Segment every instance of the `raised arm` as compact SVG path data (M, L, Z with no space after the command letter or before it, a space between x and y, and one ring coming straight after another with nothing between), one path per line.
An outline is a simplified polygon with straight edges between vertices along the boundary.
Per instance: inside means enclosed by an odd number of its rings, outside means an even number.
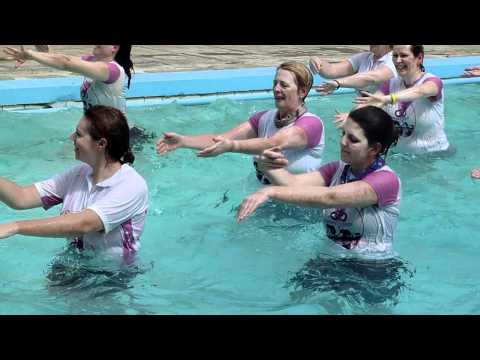
M376 85L381 84L394 77L395 75L389 67L385 65L380 65L377 69L365 72L359 73L332 81L328 81L320 85L316 90L317 91L325 95L329 94L342 87L347 88L361 89L372 85Z
M5 53L11 56L17 61L33 60L44 65L52 67L61 70L70 71L90 78L96 80L103 81L107 81L109 77L109 72L107 63L101 61L93 62L83 60L79 57L74 57L62 54L48 53L25 49L22 45L20 49L18 49L7 47L4 50Z
M349 76L354 74L354 70L350 62L346 60L336 63L331 63L322 59L318 57L312 57L309 64L311 69L314 74L318 74L324 78L329 79Z
M42 206L40 195L34 185L24 186L20 186L13 182L4 178L0 178L0 201L1 201L11 208L19 210L28 209L34 208Z
M422 98L428 98L438 96L442 90L437 83L433 81L427 80L423 84L391 94L387 95L380 91L374 94L371 94L367 92L361 92L365 97L357 97L354 101L354 103L360 106L366 106L371 105L379 107L382 107L388 104L394 104L398 101L409 102Z
M247 197L241 204L237 213L237 222L240 222L250 215L263 203L271 199L306 207L323 208L332 208L336 207L347 208L364 208L378 203L378 198L376 193L372 187L367 183L363 181L359 181L332 187L312 186L268 186L263 188Z
M28 220L12 222L0 225L0 239L7 238L18 234L23 235L43 237L70 237L81 236L91 232L103 231L104 227L102 222L98 215L92 210L87 209L80 213L72 213L45 219L37 220Z

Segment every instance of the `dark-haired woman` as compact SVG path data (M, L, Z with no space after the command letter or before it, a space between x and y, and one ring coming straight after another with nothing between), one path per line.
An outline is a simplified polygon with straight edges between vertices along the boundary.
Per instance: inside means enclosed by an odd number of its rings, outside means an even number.
M400 131L400 137L396 149L399 153L420 154L447 151L450 147L444 128L444 96L442 80L436 76L426 72L423 65L424 55L424 45L395 45L393 51L393 61L398 73L398 77L390 80L382 85L375 94L363 93L365 97L358 97L354 102L360 106L371 105L384 108L392 117Z
M394 232L399 214L400 192L400 181L396 174L385 163L384 157L397 138L397 132L390 116L383 110L369 106L351 112L343 127L343 136L340 142L341 160L326 164L317 171L305 174L293 175L281 168L288 164L288 160L274 149L265 151L259 162L260 167L272 184L278 185L263 188L249 196L242 203L237 214L237 221L240 222L250 215L263 203L271 199L307 207L323 208L323 220L326 226L327 236L337 247L359 255L376 253L391 254Z
M143 230L148 204L148 190L145 180L129 165L135 160L129 145L129 130L126 118L118 109L102 106L94 106L87 109L70 138L73 142L76 159L83 162L47 180L27 186L22 186L0 177L0 200L11 208L20 210L41 207L47 209L62 203L61 215L44 219L16 221L0 225L0 238L7 238L18 234L30 236L49 237L67 237L70 244L80 250L106 251L126 255L134 254L138 249L140 236Z
M101 105L114 107L125 113L126 107L125 90L130 87L131 73L133 69L133 63L131 59L131 45L95 45L91 56L75 57L57 53L36 51L24 48L22 45L20 49L8 47L4 49L5 53L12 56L19 63L29 60L33 60L44 65L52 67L61 70L70 71L82 75L86 77L81 87L81 98L83 102L85 110L95 105Z

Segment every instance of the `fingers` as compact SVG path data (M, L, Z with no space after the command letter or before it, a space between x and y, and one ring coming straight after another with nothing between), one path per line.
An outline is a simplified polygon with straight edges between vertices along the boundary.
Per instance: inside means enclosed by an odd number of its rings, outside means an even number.
M480 169L474 169L471 173L471 177L475 179L480 179Z
M217 141L217 143L198 152L196 153L197 157L209 157L215 155L215 152L213 152L217 149L218 143ZM216 140L214 139L213 139L214 141Z
M251 196L249 196L244 200L240 206L236 217L237 223L239 223L252 214L260 204Z

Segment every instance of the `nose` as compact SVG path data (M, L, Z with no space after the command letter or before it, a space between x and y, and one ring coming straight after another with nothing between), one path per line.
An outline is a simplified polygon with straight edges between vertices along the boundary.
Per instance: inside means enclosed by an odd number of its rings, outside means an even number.
M343 148L347 146L347 138L345 133L344 135L342 135L340 142L340 143L342 147Z
M279 84L274 84L273 89L273 91L278 92L282 91L281 90L281 88Z
M76 136L74 132L70 134L69 139L74 142L76 140Z

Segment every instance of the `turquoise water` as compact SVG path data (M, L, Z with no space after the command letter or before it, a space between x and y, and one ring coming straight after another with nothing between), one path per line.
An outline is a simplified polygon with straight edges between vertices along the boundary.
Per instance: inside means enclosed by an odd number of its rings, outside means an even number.
M305 211L294 207L271 205L259 210L254 216L240 225L234 222L235 209L244 197L257 187L249 155L229 154L213 159L197 159L190 150L181 150L161 158L155 156L153 143L147 144L137 153L136 168L147 180L150 191L150 208L136 269L123 270L97 259L84 259L64 254L65 240L17 236L0 242L0 314L379 314L480 314L480 304L477 295L480 291L477 275L480 270L480 240L476 206L480 185L469 178L470 169L480 164L476 149L480 131L480 86L476 84L446 86L446 126L450 142L457 146L457 153L451 158L412 158L396 155L390 156L389 164L400 175L403 185L403 199L394 248L409 270L401 280L405 285L395 302L374 306L339 297L334 293L301 294L286 285L290 278L321 251L326 241L322 224L317 221L318 213L314 210ZM81 110L72 109L48 114L0 113L0 175L22 184L30 184L61 171L75 162L72 145L68 137L81 115ZM228 100L219 100L209 105L189 107L173 105L128 110L130 122L157 134L167 130L185 133L222 132L257 111L272 107L272 101L235 102ZM308 102L309 109L322 117L326 127L326 161L339 159L338 134L331 123L335 109L348 110L353 95L339 95L326 98L314 98ZM59 209L16 211L0 205L1 222L57 215ZM52 264L61 262L78 274L77 278L60 286L51 286Z

